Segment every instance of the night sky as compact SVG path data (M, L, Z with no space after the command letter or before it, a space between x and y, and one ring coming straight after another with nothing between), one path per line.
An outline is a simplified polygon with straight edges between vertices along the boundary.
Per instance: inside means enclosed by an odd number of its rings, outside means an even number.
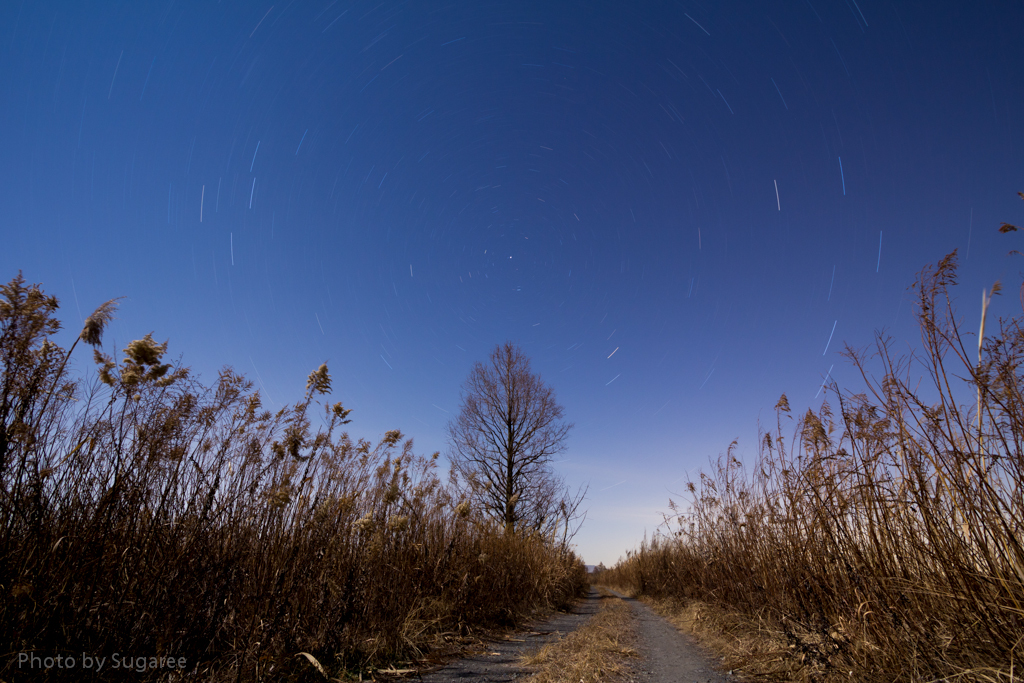
M8 0L0 5L0 278L22 273L61 300L67 345L96 304L125 296L104 341L111 352L151 331L209 383L224 364L250 376L271 408L301 399L307 374L326 360L334 380L334 398L352 409L351 435L375 440L394 427L414 438L417 452L445 451L444 425L458 410L459 389L473 365L506 339L521 345L575 424L558 470L572 486L589 483L588 520L575 541L585 561L612 563L654 529L689 477L738 438L738 455L755 457L758 420L774 422L773 406L784 391L797 414L821 403L827 373L851 390L861 386L839 353L846 343L862 348L883 327L907 350L919 342L909 287L920 269L958 248L962 267L958 301L968 329L976 329L982 290L1001 277L1008 291L992 303L994 315L1018 315L1022 237L997 233L1001 221L1024 224L1024 56L1022 4L792 0L785 2L414 2L327 0L109 2ZM75 353L78 370L92 372L88 352Z

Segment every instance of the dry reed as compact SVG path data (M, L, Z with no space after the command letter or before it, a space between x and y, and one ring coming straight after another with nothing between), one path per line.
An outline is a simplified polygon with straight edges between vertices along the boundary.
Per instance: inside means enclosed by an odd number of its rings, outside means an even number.
M688 487L692 498L684 509L670 502L673 512L665 529L597 580L653 597L704 604L734 621L741 614L747 633L761 633L761 643L750 646L743 671L776 680L932 681L937 680L1007 681L1020 679L1024 656L1024 384L1019 368L1024 358L1024 332L1019 318L1001 321L998 333L982 340L979 363L963 341L949 291L956 283L956 252L921 273L914 287L923 353L902 359L892 355L892 340L878 334L873 356L847 348L846 355L865 381L866 392L853 394L832 386L837 415L828 401L793 422L785 395L778 403L775 428L761 432L758 460L748 469L733 456L733 447ZM881 368L880 380L868 370L872 362ZM793 424L793 437L786 440L786 424Z
M49 340L58 330L57 301L19 276L0 288L0 636L0 680L77 680L87 679L308 680L340 679L370 667L414 659L454 639L487 628L513 625L538 609L566 605L580 594L587 577L579 559L562 545L535 534L507 534L470 509L438 475L436 458L415 455L411 440L393 430L375 445L342 432L350 411L338 403L318 403L332 388L326 365L311 373L303 400L274 412L265 410L251 383L228 368L207 388L180 366L163 362L167 347L148 336L129 345L120 364L97 349L98 381L72 377L67 369L69 353ZM183 670L89 671L24 667L18 655L113 656L185 657ZM79 338L96 347L114 308L110 301L91 316Z

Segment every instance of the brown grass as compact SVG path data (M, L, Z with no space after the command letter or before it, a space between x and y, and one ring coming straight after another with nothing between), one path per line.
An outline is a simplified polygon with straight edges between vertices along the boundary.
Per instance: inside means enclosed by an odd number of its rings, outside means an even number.
M839 681L1019 680L1024 662L1024 468L1024 332L1020 319L1002 320L997 334L983 340L979 360L964 341L950 296L956 273L955 253L922 273L915 286L923 351L913 357L894 358L890 339L880 334L872 356L847 348L846 355L864 378L865 390L859 394L832 387L833 400L791 422L788 400L779 399L775 428L762 431L758 459L748 468L733 457L733 447L688 487L692 498L684 509L673 504L667 528L597 580L656 598L673 598L698 615L711 615L708 632L741 641L760 633L760 638L732 649L743 661L732 666L778 680Z
M644 595L641 600L681 631L695 638L700 644L720 657L720 666L736 675L765 680L794 680L800 677L800 662L791 656L790 647L783 632L772 630L762 619L734 611L728 611L721 606L696 600L686 602L673 598L654 598Z
M324 680L316 665L335 678L419 656L479 630L514 625L540 608L564 606L580 594L587 579L582 564L566 547L540 534L507 534L470 508L437 474L437 455L422 457L399 431L390 431L377 443L352 439L342 430L350 412L339 403L318 403L332 388L326 365L310 374L302 401L270 413L245 378L225 368L213 386L204 386L183 367L163 362L167 347L146 337L129 345L120 364L96 350L99 380L73 377L67 369L70 352L54 344L57 302L18 277L0 288L0 639L0 679L88 680L87 670L19 670L18 654L185 657L185 674L195 680ZM79 341L96 345L113 308L106 305L88 323ZM128 672L106 670L98 679L157 680L168 671Z
M634 646L636 639L635 618L628 604L602 589L602 603L598 612L579 628L558 641L544 646L537 652L524 658L522 663L535 669L534 673L527 679L527 683L576 683L580 681L618 681L628 669L628 661L637 656Z

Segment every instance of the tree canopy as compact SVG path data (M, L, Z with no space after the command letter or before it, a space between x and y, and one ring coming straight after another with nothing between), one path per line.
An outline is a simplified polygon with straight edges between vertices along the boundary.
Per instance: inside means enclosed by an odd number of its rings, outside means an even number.
M496 347L486 363L476 362L463 386L460 414L448 423L449 454L455 470L466 486L467 495L487 514L504 524L508 533L528 527L543 532L557 532L564 522L563 540L568 535L569 523L574 520L583 495L568 496L563 482L550 468L552 457L565 451L567 436L573 425L564 420L564 408L557 403L553 389L531 370L529 359L517 345L507 342Z

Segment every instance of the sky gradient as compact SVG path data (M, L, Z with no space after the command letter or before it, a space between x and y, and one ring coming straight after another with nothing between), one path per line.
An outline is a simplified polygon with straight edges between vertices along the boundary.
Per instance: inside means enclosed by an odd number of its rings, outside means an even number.
M307 373L326 360L334 380L334 398L352 409L351 435L375 440L394 427L414 438L418 452L446 451L444 432L471 366L507 339L521 345L575 424L558 470L571 485L589 484L588 519L575 541L585 561L612 563L656 528L670 497L735 438L745 459L755 457L757 427L785 391L796 414L820 403L827 373L852 390L860 385L839 354L845 343L860 348L886 327L904 349L919 342L907 289L920 269L958 248L961 262L960 312L976 322L983 288L1000 278L1011 293L992 302L995 316L1020 314L1020 238L996 232L1001 221L1024 224L1024 63L1020 43L1024 6L1020 2L952 3L802 0L783 2L422 2L327 0L108 2L17 0L0 4L0 276L6 282L19 271L61 300L67 343L96 304L126 296L105 340L110 351L150 332L209 382L225 364L253 378L271 408L301 398Z

